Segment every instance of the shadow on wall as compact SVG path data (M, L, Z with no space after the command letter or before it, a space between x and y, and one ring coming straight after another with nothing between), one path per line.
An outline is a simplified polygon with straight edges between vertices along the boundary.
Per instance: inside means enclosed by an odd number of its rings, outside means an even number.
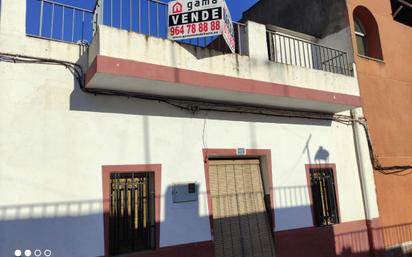
M69 110L72 111L121 114L135 115L140 116L153 116L177 118L190 118L238 121L252 122L271 123L294 124L299 124L320 126L331 127L331 121L327 120L301 119L291 118L273 117L261 115L247 114L241 114L205 111L194 112L190 112L165 103L160 101L139 99L131 97L117 96L111 96L95 94L91 94L83 92L75 79L74 81L73 90L70 95L70 101ZM79 59L77 63L84 68L88 68L88 52L86 51ZM175 76L180 76L177 72Z
M65 257L94 257L103 256L104 246L104 235L102 205L102 200L92 200L90 201L69 202L8 206L0 206L0 255L5 257L14 256L15 249L44 250L49 248L52 252L52 256ZM274 237L276 257L302 256L331 257L370 257L368 238L368 232L365 224L361 222L355 227L344 224L322 227L311 227L273 232ZM213 257L215 251L212 241L196 236L204 234L204 230L209 231L211 217L199 215L199 202L173 203L171 186L162 197L164 201L165 216L160 225L162 245L170 245L154 251L150 251L138 256L153 257L189 257L193 256L206 257ZM221 204L212 208L221 208L221 217L214 217L214 239L232 243L222 248L225 252L242 251L246 252L251 249L262 252L262 257L271 256L264 252L269 246L264 241L262 217L268 214L263 212L247 213L243 211L237 216L224 215L230 213L229 208L235 208L228 203L242 199L250 199L245 203L253 204L253 193L244 195L223 194L214 200ZM275 214L282 212L288 212L292 218L287 222L294 222L301 217L302 208L307 210L311 206L292 206L296 203L303 202L307 190L306 186L288 188L277 188L273 190L278 194L283 195L281 204L286 206L275 210ZM412 223L395 226L378 228L374 232L383 234L386 245L397 244L404 242L412 241ZM395 246L386 256L391 257L407 256L404 249ZM181 245L187 242L199 242L188 245ZM221 229L216 229L216 224L220 224ZM383 254L385 250L381 249L378 253ZM205 197L204 192L198 197ZM282 224L275 224L277 228Z
M74 89L70 95L70 111L122 114L141 116L145 115L152 116L175 118L189 118L220 120L268 123L293 124L297 124L331 127L331 121L323 120L301 119L282 117L273 117L261 115L249 114L241 114L218 112L204 111L190 112L162 102L154 100L144 100L131 97L95 95L83 92L75 82Z
M30 249L33 253L37 248L43 252L47 249L51 250L52 255L57 257L90 256L101 256L103 247L103 225L102 206L103 204L101 200L92 200L88 201L69 202L49 203L42 203L26 205L0 206L0 256L5 257L14 257L14 250L19 249L24 253L25 249Z

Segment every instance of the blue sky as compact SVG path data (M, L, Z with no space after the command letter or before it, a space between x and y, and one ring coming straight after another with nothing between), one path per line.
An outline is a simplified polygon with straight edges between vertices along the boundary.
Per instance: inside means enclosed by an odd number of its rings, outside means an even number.
M150 23L150 34L155 36L166 37L166 16L167 10L165 6L158 5L159 15L157 16L156 5L152 2L148 4L147 0L140 0L142 8L140 16L140 25L137 17L138 9L138 0L112 0L113 10L110 7L110 0L104 0L105 7L104 16L104 24L120 28L120 24L123 29L149 34L149 21ZM74 11L65 7L64 16L64 26L63 23L63 7L55 5L54 12L51 4L44 4L42 24L41 32L41 36L60 40L77 42L83 38L90 42L91 37L93 14L85 13L84 24L82 20L84 14L80 11ZM40 0L27 0L27 34L40 35ZM259 0L226 0L230 10L233 20L236 21L240 19L243 13ZM58 3L62 3L90 10L94 8L95 4L95 0L50 0ZM133 18L130 20L130 3L132 3L132 12ZM156 15L160 23L156 27ZM150 10L150 20L148 16L148 7ZM120 9L124 10L123 11L120 19ZM120 8L120 2L124 4ZM168 2L172 0L162 0Z

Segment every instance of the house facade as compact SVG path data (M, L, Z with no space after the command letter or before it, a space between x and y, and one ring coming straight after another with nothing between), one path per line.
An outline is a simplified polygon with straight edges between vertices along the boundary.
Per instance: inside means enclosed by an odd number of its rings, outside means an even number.
M360 94L351 39L351 24L340 23L340 31L315 35L285 26L249 20L236 24L236 54L230 54L211 48L220 41L173 42L164 38L161 14L165 7L157 2L124 1L118 2L102 1L92 11L48 1L24 1L2 0L1 4L0 27L0 77L2 93L0 103L0 168L0 256L27 256L29 252L39 256L86 257L115 256L381 256L385 250L372 166L362 113L363 101ZM89 28L91 35L86 43L84 36ZM135 6L145 6L146 14ZM118 15L115 10L127 10Z

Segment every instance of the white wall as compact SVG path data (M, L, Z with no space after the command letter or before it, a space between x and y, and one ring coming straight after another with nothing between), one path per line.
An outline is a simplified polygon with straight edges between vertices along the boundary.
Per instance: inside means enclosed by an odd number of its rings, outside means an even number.
M73 78L65 68L52 66L0 63L1 94L0 99L0 152L1 158L0 202L3 210L10 205L42 204L50 202L62 203L102 199L101 165L161 163L163 171L162 184L162 217L160 246L165 246L212 239L210 235L202 154L202 148L248 148L271 149L274 188L276 195L276 228L282 230L312 225L308 197L299 202L292 199L283 199L276 191L277 187L306 186L305 163L316 163L314 156L320 146L330 153L329 162L337 164L340 201L342 212L341 222L364 219L351 126L293 119L268 118L256 116L215 113L188 114L163 104L132 99L87 95L75 88ZM102 217L98 215L102 211L96 207L91 215L87 214L88 223L96 227L92 233L86 227L78 226L79 237L95 244L77 248L78 254L86 252L101 254L103 249L102 234ZM199 182L201 194L197 203L172 204L170 190L172 183ZM37 231L35 239L44 238L45 247L58 246L59 237ZM16 220L16 215L11 213L0 220L1 230L10 235L8 228L15 230L20 227L8 227L9 222ZM23 240L20 233L15 234L15 242L30 244L32 237L25 228ZM56 215L46 213L40 218L54 220ZM36 216L22 217L27 222L36 222ZM56 217L73 217L63 212ZM305 147L309 138L309 157ZM7 242L13 241L13 237L8 236ZM4 244L0 249L8 250Z
M225 54L212 50L186 45L182 46L178 43L165 39L153 37L105 26L99 26L97 33L98 37L94 38L90 47L89 64L93 61L96 54L112 57L127 59L136 61L173 67L245 79L255 80L324 91L359 96L358 81L352 77L319 70L304 68L296 66L281 64L269 61L266 40L266 26L252 22L247 22L249 56L243 56L231 54Z

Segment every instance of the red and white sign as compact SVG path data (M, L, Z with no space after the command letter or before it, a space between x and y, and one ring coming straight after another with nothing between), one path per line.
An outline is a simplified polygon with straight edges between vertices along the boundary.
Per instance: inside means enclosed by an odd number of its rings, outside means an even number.
M212 36L223 35L233 53L234 51L234 37L233 26L229 11L224 0L176 0L168 3L168 38L172 40L179 40Z
M223 3L223 24L224 24L222 33L225 40L227 44L232 52L233 54L235 51L235 45L234 28L231 16L228 8L225 1Z

